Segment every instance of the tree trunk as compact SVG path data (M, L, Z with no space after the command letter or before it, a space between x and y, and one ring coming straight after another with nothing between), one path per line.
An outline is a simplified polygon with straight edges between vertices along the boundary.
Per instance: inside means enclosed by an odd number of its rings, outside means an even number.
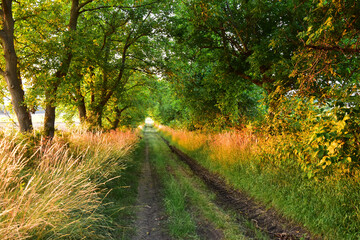
M2 5L1 14L3 18L3 28L0 32L6 65L4 72L1 68L0 72L4 77L7 83L9 91L10 91L12 104L18 120L21 132L32 131L32 125L31 116L29 111L24 101L24 92L22 88L22 83L18 66L18 61L14 45L14 20L12 14L12 0L2 0Z
M56 89L51 89L54 91L51 91L47 90L45 94L45 98L51 102L47 102L45 108L44 128L44 133L46 137L53 138L54 136L55 131L55 127L56 109L54 105L53 106L55 100L52 97L53 94L56 93Z
M111 128L112 130L116 130L117 129L119 125L122 112L126 110L126 109L130 107L128 106L125 107L121 109L120 109L117 107L115 111L116 112L116 116Z
M97 117L97 121L96 124L97 122L97 127L100 128L102 128L102 120L103 112L103 108L100 108L102 109L98 112Z
M79 100L78 105L78 109L80 121L81 124L85 123L87 119L87 115L85 101L83 97Z
M102 123L103 107L100 105L98 105L92 108L89 108L88 116L87 117L87 121L90 125L90 128L100 128L102 127Z
M112 125L112 128L110 129L115 130L118 128L120 121L120 116L118 117L116 117Z

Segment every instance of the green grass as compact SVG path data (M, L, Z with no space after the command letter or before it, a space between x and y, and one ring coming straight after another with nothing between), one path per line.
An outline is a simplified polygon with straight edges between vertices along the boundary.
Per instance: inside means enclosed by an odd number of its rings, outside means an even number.
M176 180L172 176L168 176L170 177L165 184L165 196L164 200L166 212L169 216L168 223L169 231L171 235L177 239L197 239L196 232L196 223L193 217L189 211L190 210L187 206L186 200L186 196Z
M119 175L120 177L106 183L106 189L111 189L104 200L104 207L102 210L103 214L109 218L111 223L111 237L115 239L132 239L132 237L135 233L136 229L134 229L133 224L135 222L136 208L135 208L138 191L138 184L141 173L141 164L145 158L144 153L145 142L141 141L127 163L125 169L119 171L114 175Z
M186 193L183 192L182 189L166 167L168 162L171 161L172 154L167 146L154 134L147 133L146 136L150 144L150 148L149 150L151 162L155 167L163 186L164 202L165 211L168 216L167 225L170 235L177 239L197 239L196 230L196 224L186 204Z
M223 232L225 239L235 239L233 240L249 239L243 234L246 233L258 239L270 239L265 235L256 229L252 223L247 221L240 215L230 211L226 211L220 208L215 204L216 198L215 194L208 190L204 183L199 178L192 175L190 169L185 164L172 162L172 166L175 171L177 182L181 187L186 195L195 212L211 223L216 229L219 229ZM240 225L235 219L241 220L243 225Z

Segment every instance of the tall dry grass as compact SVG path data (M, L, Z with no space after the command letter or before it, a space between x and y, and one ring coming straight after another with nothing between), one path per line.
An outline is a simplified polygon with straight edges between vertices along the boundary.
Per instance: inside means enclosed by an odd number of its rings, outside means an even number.
M215 161L219 162L223 165L227 165L230 166L237 163L251 160L255 156L259 153L259 138L250 131L245 129L241 131L226 132L210 135L209 148L211 152L210 157Z
M165 126L160 126L160 130L166 135L171 138L172 141L176 143L181 147L187 149L185 150L193 151L197 150L205 146L208 140L208 136L199 132L194 132L188 131L181 129L175 129Z
M179 130L164 126L162 125L161 130L165 135L170 136L172 141L176 143L180 147L187 151L198 151L202 149L207 150L211 160L219 163L224 166L231 166L231 165L250 160L260 152L260 147L263 142L262 138L254 134L249 130L245 129L241 131L231 131L213 134L207 134L199 132L192 132L184 130Z
M94 133L85 131L80 131L76 134L70 134L66 140L69 144L73 152L80 154L86 150L86 161L82 162L87 166L88 169L96 169L96 171L92 171L91 176L94 180L103 181L120 168L125 168L124 161L119 161L119 159L125 159L128 154L137 142L138 140L138 132L131 130L125 130L123 131L112 131L103 133L98 131Z
M137 133L127 131L125 132L112 132L107 134L79 132L56 138L52 143L39 144L31 157L27 156L29 150L25 141L19 142L18 137L3 137L0 141L0 239L39 239L46 238L55 239L60 238L81 239L85 238L96 239L109 239L105 232L107 222L98 210L101 205L103 195L99 186L110 177L112 172L125 164L123 159L131 150L137 140Z

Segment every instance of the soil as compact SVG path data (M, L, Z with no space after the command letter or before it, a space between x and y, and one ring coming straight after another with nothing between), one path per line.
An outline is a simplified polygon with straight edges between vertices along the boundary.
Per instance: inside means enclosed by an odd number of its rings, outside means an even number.
M167 140L163 139L174 153L179 156L179 158L187 164L194 173L196 175L203 179L207 186L215 192L218 198L218 204L222 205L222 206L235 211L248 220L254 223L256 227L268 235L272 239L320 239L320 237L314 236L307 230L303 227L291 220L286 218L280 214L273 208L267 208L263 205L247 195L246 193L236 190L230 186L219 176L210 172L199 164L193 159L175 147L169 144Z
M149 149L148 144L146 141L145 154L145 160L142 169L141 177L139 181L138 194L137 205L139 209L138 210L136 216L137 221L135 223L136 233L132 240L154 239L159 240L166 240L171 239L164 230L163 225L164 220L166 220L165 216L163 213L161 203L161 197L159 191L160 187L158 183L156 175L154 171L151 167L149 159Z
M222 231L218 229L217 229L210 223L205 219L204 219L200 216L198 216L197 219L197 231L198 237L199 235L201 239L211 240L215 240L224 239L224 235Z

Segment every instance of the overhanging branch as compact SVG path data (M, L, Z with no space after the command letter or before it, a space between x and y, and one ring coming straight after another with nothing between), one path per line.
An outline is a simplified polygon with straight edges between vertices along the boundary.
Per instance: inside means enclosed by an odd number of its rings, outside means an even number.
M147 4L146 4L134 6L120 6L122 5L114 6L109 5L105 6L100 6L92 8L84 9L81 11L79 12L81 13L85 12L94 11L102 9L114 8L121 9L134 9L143 7L150 6L157 3L158 2L160 1L155 1Z
M95 0L88 0L83 3L79 5L78 9L80 9L87 5L88 4L94 1Z

